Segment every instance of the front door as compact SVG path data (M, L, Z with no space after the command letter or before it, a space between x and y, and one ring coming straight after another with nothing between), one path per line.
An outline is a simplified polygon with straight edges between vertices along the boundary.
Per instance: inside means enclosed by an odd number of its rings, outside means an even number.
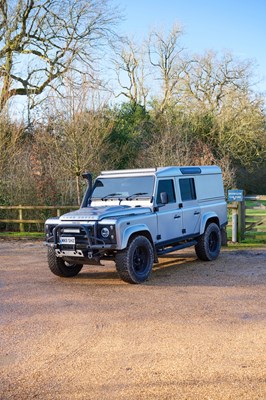
M166 242L178 238L182 235L182 209L178 208L174 179L167 178L158 180L158 183L156 197L156 204L158 208L157 215L157 242ZM160 194L163 192L167 193L168 200L168 204L162 205L161 203Z

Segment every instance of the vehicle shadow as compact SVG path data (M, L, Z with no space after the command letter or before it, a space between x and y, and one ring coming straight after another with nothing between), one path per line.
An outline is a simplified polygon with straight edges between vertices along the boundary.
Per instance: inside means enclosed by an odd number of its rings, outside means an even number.
M152 273L150 279L140 285L144 286L218 286L222 287L227 286L238 286L244 284L253 284L260 285L265 284L265 277L264 268L262 268L262 258L265 259L265 252L241 251L222 252L216 260L212 261L203 261L199 260L194 252L185 252L173 253L160 258L158 264L154 264ZM101 285L129 285L120 279L119 275L116 271L115 262L109 261L101 266L84 266L84 269L73 279L78 282L87 282L92 281L94 285L96 282Z
M162 258L160 258L159 263L153 265L153 268L150 280L142 283L142 285L159 285L161 284L159 280L162 280L162 284L164 284L164 278L172 275L181 271L186 272L188 265L199 262L194 253L184 253L182 254L176 254L167 255ZM118 284L127 284L120 279L119 275L116 270L115 264L112 260L107 262L103 262L103 265L95 266L85 265L81 271L77 276L72 278L77 281L86 281L84 280L98 281L103 284L107 282L114 284L115 282Z

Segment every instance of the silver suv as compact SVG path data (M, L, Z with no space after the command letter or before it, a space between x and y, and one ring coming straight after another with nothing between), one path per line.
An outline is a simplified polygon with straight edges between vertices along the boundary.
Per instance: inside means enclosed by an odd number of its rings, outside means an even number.
M114 260L117 271L122 280L131 283L140 283L147 280L151 274L153 263L158 262L158 256L194 245L198 258L205 261L213 260L218 257L227 222L227 209L220 167L215 166L177 167L108 171L102 172L92 184L91 174L84 174L88 181L88 186L79 210L65 214L58 218L50 218L45 222L46 242L48 246L48 262L50 270L57 276L70 277L77 275L85 264L101 264L101 260Z

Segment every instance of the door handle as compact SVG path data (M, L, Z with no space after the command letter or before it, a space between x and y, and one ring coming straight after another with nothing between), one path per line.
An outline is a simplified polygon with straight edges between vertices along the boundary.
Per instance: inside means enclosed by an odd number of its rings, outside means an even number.
M175 214L174 219L177 219L181 217L180 215L176 215Z
M194 214L195 215L199 215L201 213L199 211L195 211Z

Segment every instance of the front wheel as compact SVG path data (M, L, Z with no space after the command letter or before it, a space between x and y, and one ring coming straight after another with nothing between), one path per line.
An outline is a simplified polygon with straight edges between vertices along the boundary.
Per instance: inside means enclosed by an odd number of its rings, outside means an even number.
M153 248L151 242L144 236L137 236L130 240L127 248L121 251L116 254L116 268L119 275L122 280L129 283L142 283L148 279L152 271L153 262L154 258Z
M211 223L206 227L205 231L200 237L195 247L196 255L197 253L198 258L204 261L209 261L213 260L217 258L220 252L221 244L221 233L220 229L216 223Z
M75 276L79 273L83 266L84 265L76 264L71 264L66 262L61 258L56 256L55 251L54 249L49 247L48 250L48 265L51 271L52 272L56 275L62 277L71 277Z

